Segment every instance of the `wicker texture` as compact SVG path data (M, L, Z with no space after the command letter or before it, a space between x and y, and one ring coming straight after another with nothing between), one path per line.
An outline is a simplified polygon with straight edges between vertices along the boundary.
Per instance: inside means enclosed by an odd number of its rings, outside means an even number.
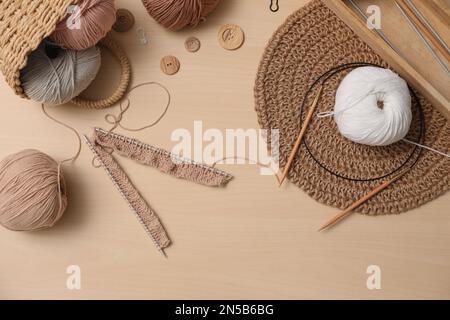
M258 71L255 88L256 110L261 127L265 129L280 129L280 166L284 168L302 123L299 108L304 98L304 94L315 80L326 71L341 64L355 62L367 62L387 66L387 64L362 41L320 1L314 0L289 17L285 23L275 32L264 54ZM385 147L371 147L353 143L340 135L332 118L320 119L314 116L306 134L305 140L315 158L328 168L347 177L355 179L366 179L381 176L393 170L405 161L412 149L411 145L401 142ZM415 208L445 193L450 187L450 161L446 158L429 151L423 151L420 160L414 168L399 181L358 208L359 212L372 215L399 213ZM336 177L318 165L307 151L303 143L288 175L290 181L300 187L319 202L343 209L381 183L381 180L357 182ZM447 152L450 148L450 123L422 97L418 94L425 115L426 135L424 143L429 146ZM348 71L335 76L327 83L318 106L318 111L329 111L333 110L336 89ZM419 123L416 111L409 138L416 141ZM306 106L310 106L314 92L309 96Z
M77 0L0 0L0 68L5 77L7 83L14 89L15 93L22 97L26 98L20 83L20 70L26 66L28 54L37 48L44 38L48 36L54 31L56 24L64 18L67 14L67 10L70 5L77 3Z

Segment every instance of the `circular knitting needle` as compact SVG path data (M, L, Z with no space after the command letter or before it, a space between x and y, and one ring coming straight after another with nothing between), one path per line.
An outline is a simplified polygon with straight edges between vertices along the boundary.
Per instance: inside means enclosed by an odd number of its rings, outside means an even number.
M321 84L312 104L306 117L303 125L292 150L288 159L288 161L283 171L282 177L280 180L279 186L281 186L289 172L291 166L300 146L309 124L311 120L319 100L321 94L323 89L323 84Z
M385 189L393 183L402 177L410 169L408 169L390 179L385 181L370 192L355 202L347 208L341 212L336 215L325 223L318 231L322 231L331 227L343 219L351 214L354 210L367 201Z

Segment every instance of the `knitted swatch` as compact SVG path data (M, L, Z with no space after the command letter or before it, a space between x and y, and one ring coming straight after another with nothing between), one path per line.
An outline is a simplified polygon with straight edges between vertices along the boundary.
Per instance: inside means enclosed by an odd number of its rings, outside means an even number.
M178 178L188 180L203 185L216 187L225 186L233 177L229 174L223 171L201 164L188 160L179 158L167 151L115 133L109 132L99 128L95 128L92 140L86 139L89 146L102 166L106 171L113 182L121 194L127 202L159 250L164 253L163 249L170 245L170 240L165 229L156 214L143 198L112 155L113 151L123 156L127 157L145 165L153 167L163 172L174 176Z

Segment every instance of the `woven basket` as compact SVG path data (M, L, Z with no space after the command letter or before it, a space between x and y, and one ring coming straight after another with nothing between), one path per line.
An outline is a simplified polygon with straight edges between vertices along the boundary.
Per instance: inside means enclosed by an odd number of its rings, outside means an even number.
M41 42L55 30L57 24L67 16L69 6L77 4L79 0L0 0L0 68L8 84L19 97L28 98L21 85L20 76L20 71L26 66L29 54L38 48ZM108 98L97 101L88 101L78 98L74 99L75 104L81 106L89 108L105 108L112 105L121 99L128 87L131 75L131 68L127 57L117 44L113 43L112 39L108 38L100 43L100 44L110 50L119 61L122 68L122 77L119 86L115 92Z

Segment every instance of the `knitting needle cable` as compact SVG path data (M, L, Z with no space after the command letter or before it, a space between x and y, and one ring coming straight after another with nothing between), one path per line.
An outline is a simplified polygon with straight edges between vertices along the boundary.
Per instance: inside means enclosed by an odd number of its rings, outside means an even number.
M376 195L381 192L408 173L419 161L422 149L419 149L418 155L410 165L406 169L400 170L401 171L392 177L387 179L370 192L356 201L344 210L336 215L325 223L319 230L320 231L328 229L354 212L354 210ZM418 139L419 142L423 140L425 136L425 121L423 112L419 100L412 89L411 92L417 102L420 120L420 135ZM435 152L446 157L450 157L450 155L440 151L410 140L406 139L402 140L415 146ZM345 70L343 66L336 68L338 72ZM324 75L329 78L330 71ZM326 170L335 175L337 174L327 169ZM411 159L410 157L407 159L408 163ZM403 165L396 170L396 171L404 166ZM304 143L306 147L305 141ZM414 148L413 152L415 152ZM390 176L388 175L384 177Z
M345 177L327 168L313 156L304 139L303 142L307 150L314 160L317 163L324 169L336 176L345 179L355 181L374 181L380 179L387 179L377 187L331 219L318 230L325 230L352 213L354 209L355 209L382 191L405 175L408 172L417 164L423 149L416 149L419 147L433 151L438 151L431 148L422 146L422 144L414 142L412 143L415 147L402 165L391 172L380 177L368 179L357 179ZM329 70L326 72L315 81L307 91L300 107L300 115L302 112L306 99L314 87L319 83L320 83L322 87L327 80L336 74L349 68L365 66L378 66L373 64L364 62L356 62L342 65ZM418 140L420 143L425 136L425 121L424 116L420 102L414 91L410 88L411 93L415 98L417 105L420 122L420 127ZM413 161L406 170L404 167L409 161ZM439 151L436 153L438 153L448 157L449 156ZM404 139L406 143L411 143L412 141ZM413 158L413 157L417 152L417 157ZM395 175L389 178L388 177L394 174Z
M350 206L335 216L320 228L320 230L325 230L352 213L354 210L374 196L382 191L409 172L418 162L422 153L421 144L417 143L413 143L415 147L404 162L397 168L389 173L379 177L368 179L356 179L343 176L329 169L316 159L307 145L305 140L302 141L314 161L324 169L330 173L336 176L347 180L363 182L374 181L381 179L386 179L384 182L367 194L355 202ZM338 73L350 68L365 66L378 66L374 64L363 62L355 62L353 63L344 64L329 70L316 79L315 81L306 92L302 103L300 106L300 114L302 114L306 100L314 87L319 83L323 86L326 81ZM417 109L420 121L420 127L418 141L420 142L424 139L426 130L425 125L425 120L420 101L414 91L410 87L410 91L417 104ZM415 158L412 155L417 154ZM410 163L406 169L405 166Z
M422 150L416 145L405 157L404 161L402 161L400 165L388 172L386 172L381 175L362 178L360 177L352 177L336 171L331 168L325 163L323 162L315 155L307 142L307 139L303 139L302 143L306 151L315 163L331 174L341 179L357 182L363 182L378 181L389 177L401 171L414 159L414 155ZM327 71L315 80L305 93L302 103L300 104L299 111L301 115L305 109L308 98L315 87L320 83L326 83L331 78L335 76L335 75L348 69L366 66L378 67L383 68L383 66L371 63L363 62L354 62L352 63L342 64ZM412 89L410 88L411 95L416 103L416 109L420 123L419 126L420 128L418 137L414 140L421 144L425 135L425 121L420 100ZM324 113L323 112L319 112L317 116Z

